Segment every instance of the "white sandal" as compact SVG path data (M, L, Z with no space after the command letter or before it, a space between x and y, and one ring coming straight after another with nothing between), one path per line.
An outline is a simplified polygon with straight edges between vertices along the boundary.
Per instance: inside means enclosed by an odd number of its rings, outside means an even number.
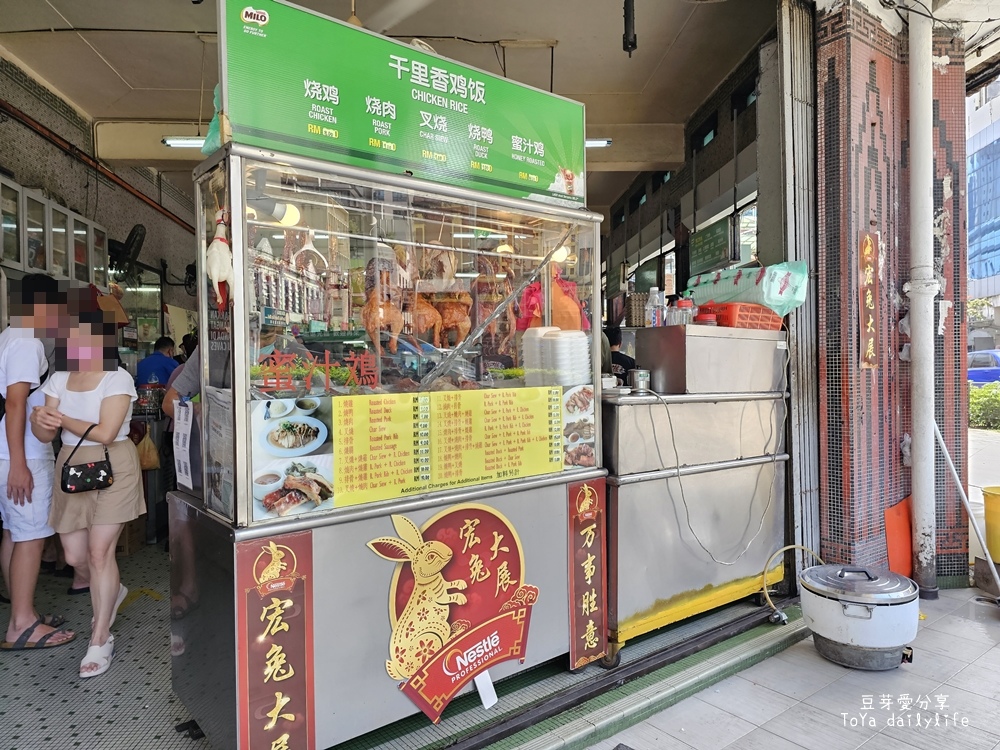
M113 626L118 613L118 610L128 593L128 588L120 583L120 587L118 595L116 599L115 604L110 617L109 628Z
M109 635L108 641L102 646L94 645L90 645L83 660L81 662L81 669L79 676L84 679L98 676L106 672L110 667L115 652L114 635ZM98 664L98 669L93 671L83 672L82 669L87 664Z
M109 630L113 626L117 616L118 610L128 593L128 588L120 583L120 587L113 610L112 611L109 624ZM95 622L94 618L92 616L91 627L93 629Z

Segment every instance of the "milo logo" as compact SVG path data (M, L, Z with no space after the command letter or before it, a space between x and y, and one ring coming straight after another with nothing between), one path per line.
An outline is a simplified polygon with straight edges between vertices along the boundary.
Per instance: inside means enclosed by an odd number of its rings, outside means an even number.
M256 23L257 25L262 27L269 22L269 14L264 10L256 10L251 7L243 8L241 15L241 20L245 23Z

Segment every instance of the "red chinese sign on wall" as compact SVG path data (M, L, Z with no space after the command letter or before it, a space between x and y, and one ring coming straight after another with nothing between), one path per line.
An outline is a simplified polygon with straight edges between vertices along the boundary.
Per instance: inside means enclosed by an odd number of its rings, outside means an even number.
M594 480L568 485L569 517L569 533L570 657L571 669L577 669L604 656L607 652L608 634L607 621L606 516L605 479Z
M880 311L878 307L879 291L878 246L878 233L861 232L859 243L859 292L860 360L862 368L872 369L878 367L880 354L878 340Z
M310 673L312 661L312 533L308 531L265 539L237 543L237 577L242 600L238 605L240 746L268 750L315 750L315 735L313 730L314 696Z
M376 538L367 544L377 555L397 563L390 586L389 613L392 629L385 672L435 724L453 697L477 675L497 664L514 658L524 662L532 606L538 598L538 588L524 583L524 561L520 541L511 523L494 509L476 504L465 504L446 509L420 528L404 515L390 517L397 536Z

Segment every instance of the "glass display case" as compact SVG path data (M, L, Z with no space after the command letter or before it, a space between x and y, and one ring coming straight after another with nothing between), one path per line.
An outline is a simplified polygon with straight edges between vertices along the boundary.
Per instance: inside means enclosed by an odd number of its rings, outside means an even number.
M2 262L6 265L20 266L21 261L21 222L20 189L0 178L0 236L2 236Z
M108 242L106 230L93 222L61 206L56 200L0 177L0 239L2 243L2 255L0 261L6 267L25 273L42 273L82 283L93 283L103 291L107 291Z
M26 213L26 244L27 256L25 260L25 270L31 272L40 272L45 273L48 269L47 228L46 215L47 209L45 201L25 195Z
M69 218L66 213L53 207L50 212L51 226L51 251L52 255L51 268L53 275L60 277L66 276L68 267L67 263L69 255L68 251L69 245Z
M324 512L452 489L598 467L601 456L595 379L600 367L599 333L593 326L597 225L590 214L563 208L531 207L466 191L416 187L414 181L289 157L277 163L250 149L242 156L237 149L214 165L204 167L197 183L203 238L200 260L203 393L206 506L240 525Z

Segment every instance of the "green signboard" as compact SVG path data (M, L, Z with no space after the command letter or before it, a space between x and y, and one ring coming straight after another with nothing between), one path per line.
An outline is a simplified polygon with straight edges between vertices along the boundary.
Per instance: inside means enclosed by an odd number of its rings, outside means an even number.
M658 256L647 261L638 267L635 276L635 292L645 293L649 292L651 288L659 286L659 273L661 258Z
M253 5L220 0L223 65L223 107L230 121L234 142L397 174L408 172L419 178L503 195L571 206L585 205L584 105L477 70L283 2L254 0Z
M726 266L730 263L731 233L729 216L700 230L691 236L689 245L690 251L689 275L693 277L699 274Z

